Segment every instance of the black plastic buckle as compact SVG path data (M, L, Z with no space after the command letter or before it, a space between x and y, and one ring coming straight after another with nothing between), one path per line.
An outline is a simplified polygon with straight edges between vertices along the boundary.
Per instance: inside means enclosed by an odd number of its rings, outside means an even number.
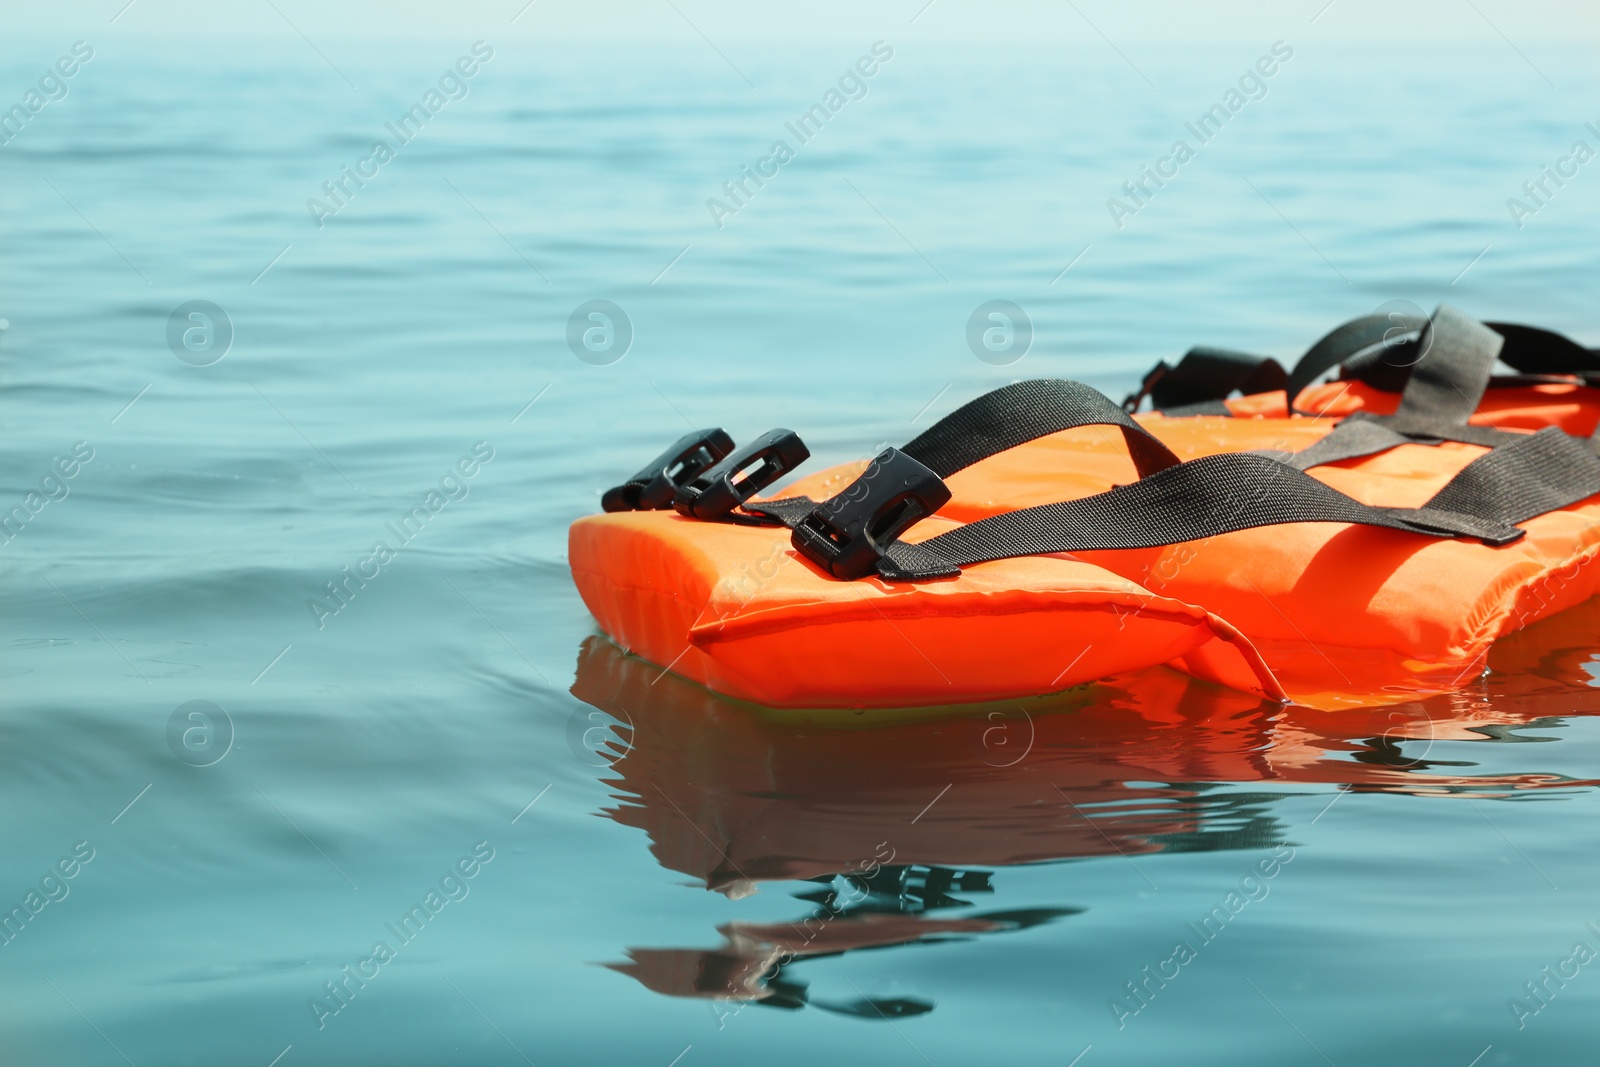
M711 428L686 434L626 482L604 492L601 503L604 511L662 510L670 507L680 486L727 456L734 450L733 440L720 428Z
M1162 361L1156 364L1144 377L1138 390L1125 398L1122 404L1123 410L1129 414L1135 413L1145 398L1149 396L1157 385L1173 368L1166 362Z
M892 446L876 456L855 482L835 496L820 504L793 530L792 543L798 551L839 579L852 580L874 573L887 548L914 523L937 512L951 497L951 491L936 473Z
M810 457L809 449L795 432L782 428L775 428L729 455L683 484L677 490L672 506L683 516L704 520L720 519Z

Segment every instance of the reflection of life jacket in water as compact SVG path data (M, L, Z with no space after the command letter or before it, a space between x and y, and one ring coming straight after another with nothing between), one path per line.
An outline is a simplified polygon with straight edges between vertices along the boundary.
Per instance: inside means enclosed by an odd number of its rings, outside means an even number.
M771 1007L798 1008L808 1005L869 1019L889 1019L928 1012L934 1004L917 998L858 998L825 1000L810 995L806 984L785 973L794 962L835 957L857 950L968 939L975 936L1024 929L1080 913L1080 908L1044 908L1013 912L984 912L957 918L937 918L927 914L936 910L969 906L971 902L938 892L924 897L928 886L938 883L965 892L988 892L987 876L939 868L882 867L871 877L841 876L845 889L828 888L800 896L817 905L811 913L791 922L763 923L733 922L717 927L724 943L715 949L669 948L629 948L627 962L606 965L631 976L655 992L671 996L758 1003Z
M1600 602L1573 614L1567 634L1553 620L1499 651L1519 673L1492 676L1494 699L1460 692L1405 705L1331 712L1280 706L1156 668L1036 701L980 706L961 716L921 715L897 722L850 712L799 713L756 709L720 697L593 637L583 644L573 694L616 720L606 757L619 803L607 816L646 833L657 861L731 897L744 896L765 881L825 878L892 865L968 870L1085 857L1274 846L1285 838L1269 807L1283 792L1215 793L1204 783L1322 784L1366 792L1502 796L1521 791L1595 784L1548 773L1473 775L1470 765L1429 762L1431 743L1491 739L1504 729L1564 715L1600 715L1600 691L1578 683L1586 651L1572 651L1538 668L1538 642L1591 643Z
M750 708L715 695L592 637L581 651L573 694L615 721L610 737L585 736L609 769L618 803L606 815L646 833L657 861L731 897L743 897L767 882L815 882L800 898L815 907L787 923L723 923L716 948L631 948L616 968L661 994L794 1007L804 1004L876 1018L928 1009L924 1002L809 997L788 966L859 949L1004 933L1066 917L1076 910L1033 906L971 912L976 897L992 892L993 868L1090 857L1142 858L1153 853L1275 848L1289 837L1273 807L1308 783L1358 791L1479 799L1600 784L1551 773L1483 774L1462 759L1462 747L1435 754L1435 742L1514 740L1506 731L1561 715L1600 714L1600 690L1581 686L1587 650L1554 654L1550 648L1584 649L1600 620L1598 601L1520 634L1496 650L1497 664L1512 673L1491 675L1493 701L1462 692L1405 705L1332 712L1285 707L1156 668L1042 700L972 708L963 716L867 717L855 712L799 713Z
M809 455L794 433L776 429L739 451L721 430L690 434L603 500L608 512L573 524L569 557L580 592L604 630L627 648L727 695L780 707L882 707L961 703L1038 695L1160 662L1260 696L1326 709L1394 703L1455 688L1479 673L1495 639L1589 598L1600 586L1600 460L1592 440L1600 399L1584 374L1600 374L1600 356L1558 336L1524 327L1486 327L1444 307L1429 321L1394 338L1389 320L1352 322L1315 345L1283 389L1224 402L1233 384L1261 384L1265 360L1207 349L1148 379L1141 396L1192 401L1136 418L1088 387L1064 381L1019 382L973 400L900 449L800 479L778 496L757 496ZM1342 363L1353 378L1308 390L1304 380ZM1530 372L1509 382L1489 374L1497 355ZM1380 360L1398 351L1409 363L1398 368Z

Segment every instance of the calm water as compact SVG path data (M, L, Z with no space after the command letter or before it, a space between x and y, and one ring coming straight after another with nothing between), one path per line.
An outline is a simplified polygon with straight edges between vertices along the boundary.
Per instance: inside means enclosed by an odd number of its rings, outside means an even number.
M821 465L854 457L1017 375L1074 377L1121 392L1152 362L1200 341L1294 355L1329 325L1395 298L1536 322L1598 342L1600 162L1587 165L1517 229L1505 201L1589 133L1600 76L1582 53L1331 49L1298 17L1251 47L1155 51L1003 52L961 55L918 46L914 26L883 30L894 54L808 143L785 130L871 48L755 51L587 51L499 40L492 25L431 43L213 43L149 42L103 26L3 46L0 103L10 106L82 37L94 53L0 152L4 505L37 504L6 553L0 903L38 909L0 951L6 1064L468 1064L1013 1063L1590 1063L1600 1002L1600 895L1593 883L1600 731L1595 611L1572 613L1506 645L1480 685L1417 706L1331 717L1278 709L1158 671L1005 712L921 721L799 721L726 704L597 640L564 566L565 526L687 424L723 424L741 440L782 421L803 430ZM1105 205L1270 47L1287 38L1294 58L1118 230ZM967 347L966 318L992 298L1022 305L1035 333L1020 362L992 366ZM334 614L326 592L431 491L440 510ZM591 299L624 309L632 344L579 360L566 342L568 316ZM481 37L494 51L407 143L387 131ZM794 155L718 229L705 203L782 138ZM306 204L348 165L370 175L319 228Z

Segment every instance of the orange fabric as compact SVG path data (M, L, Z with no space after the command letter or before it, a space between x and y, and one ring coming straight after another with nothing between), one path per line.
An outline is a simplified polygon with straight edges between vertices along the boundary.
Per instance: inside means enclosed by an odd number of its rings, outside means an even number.
M1246 639L1206 611L1178 599L1157 595L1095 564L1063 557L1027 557L974 567L955 580L895 585L874 579L843 583L825 575L791 549L787 529L695 522L669 512L631 512L586 517L570 528L569 559L581 595L603 629L626 648L726 695L776 707L867 707L965 703L1049 693L1114 673L1183 658L1197 675L1278 699L1283 694ZM936 518L914 528L911 539L931 537L954 524Z
M1167 547L1087 553L1081 556L1160 595L1204 607L1247 636L1292 699L1321 709L1387 703L1452 688L1481 670L1488 647L1503 634L1589 598L1600 588L1600 503L1588 502L1525 522L1526 538L1498 549L1463 540L1432 540L1391 530L1319 523L1265 527ZM1099 492L1137 478L1119 435L1102 427L1083 427L1040 439L993 457L948 479L954 497L940 514L969 521L1011 510ZM1310 475L1370 505L1419 507L1486 448L1447 442L1438 446L1406 445L1366 458L1311 469ZM1146 416L1140 422L1185 460L1219 452L1272 448L1298 452L1331 430L1334 420ZM860 468L855 465L800 480L791 490L804 492Z
M1457 687L1479 672L1495 639L1600 592L1600 504L1593 500L1526 522L1524 539L1498 549L1463 540L1435 540L1391 530L1319 522L1265 527L1167 547L1005 560L968 567L958 579L906 585L829 579L792 551L787 530L697 523L664 512L605 515L581 519L571 530L571 562L580 592L604 630L626 646L722 693L777 707L908 706L1036 695L1145 665L1165 662L1203 678L1325 709L1392 703ZM1094 425L1061 432L1001 453L948 478L953 497L939 518L915 526L906 539L920 542L960 522L1104 491L1138 478L1120 432ZM1138 416L1140 422L1184 460L1221 452L1308 448L1353 409L1392 410L1398 396L1339 381L1307 392L1330 416L1267 417L1272 394L1231 402L1234 409L1261 408L1258 418ZM1486 448L1456 443L1404 446L1307 472L1360 501L1377 506L1419 507ZM1545 385L1489 392L1483 419L1514 429L1556 424L1573 433L1589 433L1600 411L1593 388ZM865 464L853 462L808 476L769 496L829 497L853 481Z
M1156 592L1204 605L1246 633L1293 700L1322 709L1390 702L1457 687L1482 671L1489 647L1499 636L1592 596L1600 579L1600 505L1590 504L1530 520L1523 540L1497 549L1464 540L1431 540L1387 530L1331 524L1301 524L1253 529L1166 548L1090 553L1083 556L1147 585Z
M1470 422L1477 425L1534 430L1555 425L1571 434L1588 437L1600 422L1600 390L1580 384L1552 384L1488 388ZM1383 391L1357 381L1335 381L1307 388L1295 402L1299 410L1338 419L1360 410L1391 415L1399 405L1401 394ZM1231 399L1225 402L1235 416L1284 419L1287 414L1285 395L1282 390Z

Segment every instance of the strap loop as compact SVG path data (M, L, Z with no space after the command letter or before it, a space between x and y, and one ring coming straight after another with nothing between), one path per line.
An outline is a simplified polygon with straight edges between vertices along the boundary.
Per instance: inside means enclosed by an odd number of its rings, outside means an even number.
M1522 435L1468 424L1489 384L1494 363L1505 342L1500 334L1444 304L1415 336L1403 329L1411 324L1403 320L1386 329L1383 339L1343 361L1347 371L1355 364L1373 364L1373 353L1380 351L1385 362L1397 352L1414 362L1404 383L1400 403L1393 415L1376 415L1363 411L1346 418L1328 437L1286 461L1303 470L1319 464L1371 455L1410 441L1431 444L1446 440L1495 447L1517 440ZM1296 367L1295 379L1303 379L1309 368L1321 367L1345 346L1370 340L1386 317L1370 316L1346 324L1319 342ZM1390 433L1375 433L1370 426L1381 426ZM1291 407L1297 394L1289 393Z
M1421 324L1408 321L1397 322L1385 315L1368 315L1342 324L1314 343L1299 360L1289 375L1285 388L1287 405L1290 414L1309 414L1294 406L1298 396L1315 380L1352 357L1380 345L1398 343L1409 333L1421 329Z
M1123 434L1137 469L1142 476L1179 463L1178 457L1131 418L1127 412L1093 388L1078 382L1055 379L1037 379L1013 383L978 397L943 418L900 450L943 478L1008 449L1055 432L1087 425L1116 426Z
M1445 420L1462 427L1476 410L1487 387L1495 360L1504 345L1504 338L1486 326L1446 305L1441 305L1424 329L1420 342L1422 352L1402 393L1401 403L1393 419L1402 422L1408 417L1432 420Z

